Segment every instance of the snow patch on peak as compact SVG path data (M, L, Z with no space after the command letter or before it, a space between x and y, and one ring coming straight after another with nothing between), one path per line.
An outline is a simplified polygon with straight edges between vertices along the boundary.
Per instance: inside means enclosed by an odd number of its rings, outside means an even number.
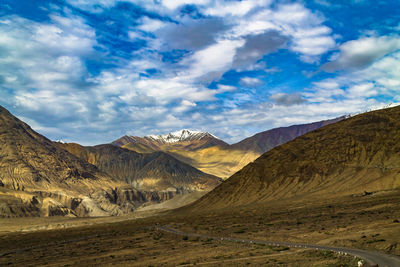
M159 141L167 143L173 143L183 141L187 141L200 140L206 137L209 137L218 138L211 134L207 132L203 132L194 130L182 129L184 130L181 130L162 135L153 135L145 136L145 138L150 138Z

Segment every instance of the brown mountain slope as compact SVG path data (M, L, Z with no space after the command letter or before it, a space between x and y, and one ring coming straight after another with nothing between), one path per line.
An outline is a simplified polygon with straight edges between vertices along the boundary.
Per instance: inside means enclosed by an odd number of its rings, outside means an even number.
M176 148L171 148L166 151L180 160L189 164L204 172L212 174L225 179L241 169L246 165L259 157L259 156L273 148L289 141L308 132L312 131L329 124L337 122L344 119L346 117L340 117L335 119L299 125L277 128L263 132L257 134L232 145L218 146L213 146L202 149L188 151L188 150Z
M178 194L183 194L200 191L210 191L222 182L220 179L214 176L206 174L185 163L181 162L165 152L156 152L149 154L140 154L133 151L108 144L91 147L84 147L77 144L61 144L57 144L71 153L83 159L96 166L101 170L108 173L114 178L132 185L136 188L141 191L148 201L164 201L169 199Z
M128 143L120 147L133 151L134 151L138 153L152 153L157 151L143 144L134 142L132 143Z
M224 183L206 195L189 208L193 209L232 206L293 197L326 197L327 194L336 196L352 194L360 194L366 191L374 191L400 188L400 107L390 108L367 113L332 124L302 136L290 142L275 148L264 154L254 162L248 165L234 175Z
M187 163L204 172L226 179L234 173L242 168L249 163L253 161L261 155L260 153L256 153L252 151L236 150L230 148L230 147L214 146L194 151L178 150L180 149L168 150L167 152L183 162Z
M116 215L131 211L141 202L141 196L137 191L127 184L113 180L110 176L100 171L94 166L78 158L55 145L49 140L31 129L28 125L11 115L7 110L0 106L0 217L27 216L43 216L58 215L87 216Z

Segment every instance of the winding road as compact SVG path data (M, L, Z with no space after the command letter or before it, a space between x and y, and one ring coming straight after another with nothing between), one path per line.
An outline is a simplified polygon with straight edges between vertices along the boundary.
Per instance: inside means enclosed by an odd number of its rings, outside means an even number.
M281 246L301 248L328 250L340 253L346 253L364 259L369 265L374 266L378 265L380 267L400 267L400 257L393 255L386 254L378 252L361 250L359 249L333 247L317 245L304 244L281 242L266 241L260 240L243 239L228 237L218 237L200 234L183 232L176 229L171 228L167 225L165 226L158 226L155 228L161 231L172 233L183 236L194 237L199 237L223 241L227 241L240 242L252 244L263 244L273 246Z

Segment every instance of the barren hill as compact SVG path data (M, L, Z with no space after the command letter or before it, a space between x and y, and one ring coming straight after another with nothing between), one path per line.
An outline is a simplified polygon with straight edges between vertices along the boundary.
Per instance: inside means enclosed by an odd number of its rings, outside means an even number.
M91 147L85 147L78 144L63 144L59 143L57 144L78 157L96 166L101 170L109 174L116 179L130 184L143 193L147 201L164 201L173 197L177 194L183 194L201 191L210 191L222 182L220 179L214 176L206 174L185 163L181 162L165 152L160 151L148 154L140 154L133 151L108 144Z
M286 198L317 197L324 197L328 194L337 196L355 194L390 189L400 189L400 106L390 109L380 110L359 115L324 127L299 137L292 141L270 150L235 174L225 182L192 205L192 209L233 206L253 203L257 203Z
M322 127L339 121L345 119L345 115L334 119L321 121L307 124L293 125L288 127L284 127L276 128L266 131L258 133L252 136L230 146L231 149L236 150L252 151L256 153L262 154L266 152L279 145L283 144L309 132L310 132Z
M337 122L346 117L340 117L334 119L306 124L277 128L262 132L234 144L221 146L217 145L195 150L187 150L179 148L170 148L167 152L173 155L177 158L203 171L223 178L227 178L257 158L264 153L277 146L292 140L297 137L326 125ZM131 143L125 146L129 148Z
M87 216L116 215L130 212L142 202L142 195L136 190L127 184L113 179L108 175L100 171L93 165L80 159L55 145L48 139L34 131L26 124L10 114L7 110L0 106L0 217L29 216L49 216L54 215Z

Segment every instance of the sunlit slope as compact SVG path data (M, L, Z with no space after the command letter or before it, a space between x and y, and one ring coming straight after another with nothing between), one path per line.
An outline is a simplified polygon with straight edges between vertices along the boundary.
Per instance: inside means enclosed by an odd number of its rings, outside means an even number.
M0 217L33 216L50 216L54 215L73 216L92 216L117 215L132 211L141 202L141 196L136 190L127 184L113 179L108 175L100 171L93 165L76 157L33 130L29 126L12 115L5 109L0 106Z
M191 208L197 209L201 207L219 207L232 206L293 197L316 197L337 196L389 189L400 189L400 106L390 109L380 110L359 115L324 127L297 138L290 142L270 150L235 174L224 183L193 204Z
M146 201L164 201L173 197L177 194L184 194L201 191L207 192L211 190L221 183L221 180L217 177L204 173L164 152L160 151L152 153L141 154L111 144L107 144L90 147L85 147L75 143L61 144L57 144L78 157L96 166L101 170L107 173L117 180L123 181L133 186L141 192L146 197Z
M204 138L197 140L182 141L173 143L162 143L147 137L143 138L130 136L125 136L113 142L113 144L141 153L148 153L157 150L165 151L182 161L202 171L225 179L229 177L249 163L253 161L265 152L277 146L292 140L299 136L324 126L344 119L344 117L340 117L334 119L305 124L277 128L258 133L235 144L229 145L221 140L215 138L209 134Z
M195 167L203 172L211 174L225 179L227 178L250 162L251 162L262 154L251 151L235 150L218 146L214 146L207 148L203 149L194 151L176 150L170 150L167 152L173 155L180 160Z
M134 151L138 153L152 153L156 151L157 151L146 145L141 143L128 143L120 147L124 148L129 149L129 150Z

